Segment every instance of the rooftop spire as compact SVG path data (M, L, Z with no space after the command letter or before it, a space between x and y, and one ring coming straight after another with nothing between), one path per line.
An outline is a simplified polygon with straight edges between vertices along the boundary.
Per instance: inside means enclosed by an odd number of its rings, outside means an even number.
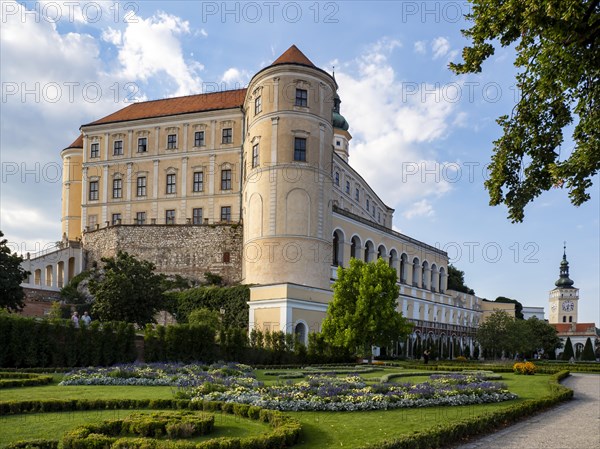
M566 256L566 240L563 247L563 257L560 266L560 275L559 279L554 284L559 288L572 288L575 282L569 278L569 265Z

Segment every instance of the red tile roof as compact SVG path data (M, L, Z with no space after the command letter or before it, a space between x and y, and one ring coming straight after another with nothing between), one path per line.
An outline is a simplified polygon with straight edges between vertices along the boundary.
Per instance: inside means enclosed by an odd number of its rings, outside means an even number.
M65 149L74 148L83 148L83 136L81 133L76 139L75 141L65 148Z
M595 323L551 323L557 330L559 334L578 333L584 333L595 334Z
M295 46L297 45L293 45L287 50L272 63L271 66L282 64L297 64L315 67L315 65Z
M116 112L83 126L95 125L149 118L161 117L205 111L238 108L242 106L245 99L246 89L232 90L205 94L201 94L179 97L134 103Z

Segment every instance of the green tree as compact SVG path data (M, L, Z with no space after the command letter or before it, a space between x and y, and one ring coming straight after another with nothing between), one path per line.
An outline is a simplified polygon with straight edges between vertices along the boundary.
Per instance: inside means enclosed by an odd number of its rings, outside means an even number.
M220 327L222 317L219 312L202 307L194 310L189 314L188 319L188 323L191 325L202 325L207 327L212 330L212 332L216 334Z
M10 249L7 244L7 239L1 239L4 235L0 230L0 307L8 310L9 312L21 310L24 306L23 302L25 295L21 283L26 280L30 273L23 269L21 265L23 258L15 253L11 253Z
M562 355L562 360L569 361L573 358L574 358L574 352L572 343L570 337L567 337L566 343L565 344L565 348Z
M522 222L525 206L551 187L567 188L572 204L580 205L590 198L588 191L592 185L592 180L600 167L600 107L600 85L598 81L600 73L600 21L599 0L470 0L473 10L465 17L473 23L472 27L461 32L471 41L472 46L463 48L463 63L450 63L450 69L457 74L481 72L483 62L495 53L494 45L505 47L516 45L516 58L514 62L519 71L516 77L520 98L510 114L501 116L497 121L504 133L494 144L494 153L489 167L490 175L485 184L490 196L490 205L506 204L511 222ZM572 144L564 145L563 131L572 129Z
M119 251L116 257L106 258L101 259L104 264L104 272L100 279L91 280L89 286L91 294L96 297L91 311L103 321L123 321L137 324L141 326L154 321L154 316L161 308L163 301L161 282L161 276L154 273L155 266L150 262L139 260L125 252Z
M384 346L408 334L411 325L396 309L399 289L396 283L396 271L392 268L381 258L376 262L368 263L352 258L348 268L338 267L338 278L333 285L333 298L328 308L326 317L323 323L323 333L325 340L334 346L343 347L355 354L365 355L371 359L371 349L373 345Z
M504 311L500 310L494 310L479 327L476 334L476 338L483 348L487 350L488 354L495 358L504 351L509 351L513 349L513 342L511 334L515 329L513 328L514 318Z
M562 347L562 342L558 336L556 328L545 321L541 320L534 316L525 321L524 322L531 332L530 337L532 340L532 346L531 352L542 349L544 353L549 355L555 353L555 349Z
M595 361L596 359L591 339L588 337L585 344L581 358L582 361Z
M449 289L465 293L474 295L475 294L474 290L468 287L465 283L464 277L465 275L464 271L459 270L450 263L448 266L448 277L447 284Z
M518 319L523 320L524 316L522 312L523 306L518 300L513 299L501 296L500 296L495 299L495 302L504 303L514 303L515 305L515 317Z

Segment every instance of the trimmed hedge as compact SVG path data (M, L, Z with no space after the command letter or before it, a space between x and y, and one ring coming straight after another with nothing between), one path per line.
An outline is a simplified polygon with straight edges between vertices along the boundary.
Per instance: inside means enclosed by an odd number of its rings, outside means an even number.
M0 372L0 389L4 388L19 387L32 386L45 385L51 383L53 379L52 376L48 376L31 373L20 373Z
M0 402L0 416L5 415L35 412L57 412L83 410L108 409L158 409L191 410L210 412L222 412L271 424L272 432L258 436L242 438L219 438L204 442L194 444L183 442L171 442L171 447L176 447L182 449L219 449L271 449L291 447L298 442L301 434L301 426L300 422L278 411L274 411L244 404L227 403L219 401L196 401L171 399L151 400L146 399L140 400L131 399L115 400L96 400L75 399L71 400L11 401ZM112 446L108 436L88 434L86 443L77 443L70 449L102 449L106 447L120 448L159 449L164 446L159 445L162 440L149 440L145 438L116 440ZM40 449L56 449L57 446L40 446ZM19 448L26 448L27 442L19 442ZM69 438L73 438L73 431L69 433ZM39 447L31 445L32 449Z
M426 432L419 432L394 439L366 445L360 449L404 449L437 448L446 446L480 434L492 431L514 423L520 419L532 415L573 397L573 391L557 383L569 375L569 371L562 371L551 377L550 382L552 392L550 396L534 400L529 400L502 410L486 413L451 424L437 425Z
M59 442L55 440L41 439L36 439L32 440L24 441L19 441L14 443L8 444L4 449L58 449Z
M134 361L136 357L134 341L135 331L131 324L114 322L100 323L95 321L88 327L75 328L70 320L42 320L0 313L0 367L21 368L36 367L41 368L109 365Z
M98 424L88 424L80 426L66 433L62 438L63 449L82 449L96 447L101 442L111 447L136 447L136 441L145 447L154 443L151 439L166 436L171 439L178 438L189 438L208 434L212 432L214 427L214 415L200 414L187 411L182 412L155 413L150 415L135 413L123 419L105 421ZM132 438L123 438L132 434L146 438L135 438L132 443ZM163 444L171 444L167 440ZM162 446L159 442L158 447Z

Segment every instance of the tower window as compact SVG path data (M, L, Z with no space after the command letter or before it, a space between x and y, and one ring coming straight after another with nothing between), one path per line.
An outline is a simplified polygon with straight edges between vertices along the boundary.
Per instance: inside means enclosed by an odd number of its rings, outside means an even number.
M294 141L294 161L306 161L306 138L300 138L296 137Z
M145 138L138 138L138 152L146 152L147 150L147 138L143 137Z
M338 140L336 140L336 146L341 146L341 142Z
M256 144L253 146L252 153L252 168L254 168L258 167L259 163L259 146L260 145Z
M261 96L258 96L255 100L255 115L260 114L258 113L262 112L262 100Z
M231 190L232 188L232 174L230 169L226 169L221 171L221 190Z
M231 144L232 142L232 128L224 128L222 131L222 144Z
M123 155L123 141L121 140L115 140L113 144L113 155Z
M200 147L205 145L204 131L197 131L199 132L195 132L194 139L194 146L196 147Z
M169 194L175 194L176 192L176 175L174 174L167 174L166 183L166 193Z
M194 172L193 177L193 192L202 192L203 190L203 172Z
M90 181L89 186L89 200L94 201L94 200L98 200L99 196L99 182L97 181Z
M141 176L137 178L137 196L140 197L146 196L146 178L145 176Z
M177 147L177 135L175 134L169 134L167 137L167 149L176 149Z
M295 104L295 106L307 107L307 97L308 95L307 90L303 89L296 89Z
M566 316L563 316L563 323L567 322L566 321Z
M99 156L99 143L92 143L90 147L90 158L98 158Z

